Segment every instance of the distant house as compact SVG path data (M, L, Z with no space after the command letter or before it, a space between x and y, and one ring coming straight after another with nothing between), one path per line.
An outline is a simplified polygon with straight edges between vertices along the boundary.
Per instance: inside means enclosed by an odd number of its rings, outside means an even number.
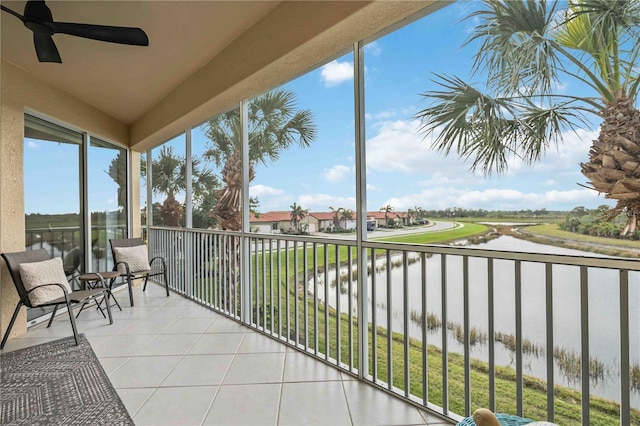
M279 233L291 231L293 227L291 221L291 211L274 211L270 212L262 213L258 216L252 213L250 215L250 228L252 232L269 233ZM299 224L300 230L310 233L317 232L318 228L318 221L310 215L307 215Z
M385 212L381 211L375 212L367 212L367 220L375 220L377 225L376 227L381 227L387 226L387 221L392 221L396 226L401 225L405 226L410 224L410 219L407 212L400 212L394 211L388 212L385 219Z
M291 211L273 211L271 212L262 213L257 217L251 212L250 219L250 228L252 232L269 233L275 233L288 232L292 229L291 218ZM300 230L312 233L328 231L332 231L335 227L334 220L334 212L310 212L299 224ZM397 212L393 211L388 213L388 220L392 221L397 226L401 226L410 225L410 219L407 212ZM384 212L367 212L367 224L375 222L374 228L387 226ZM355 230L357 226L356 219L357 213L353 210L353 219L345 221L339 214L339 228L349 230Z
M335 226L334 220L335 212L312 212L308 214L316 219L318 224L318 231L330 231L334 230ZM341 214L338 214L339 220L339 228L348 230L356 228L356 214L357 213L353 212L353 219L349 220L344 220Z

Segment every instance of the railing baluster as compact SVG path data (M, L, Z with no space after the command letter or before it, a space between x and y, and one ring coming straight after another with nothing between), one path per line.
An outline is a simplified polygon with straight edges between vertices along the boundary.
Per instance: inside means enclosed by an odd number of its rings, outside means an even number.
M516 344L516 411L517 415L522 416L523 414L523 370L522 347L522 292L521 269L521 262L517 259L514 264L515 270L515 322Z
M308 318L308 292L307 288L308 284L308 264L307 243L303 241L303 306L304 328L304 344L305 348L308 348L309 335Z
M464 367L465 397L465 416L471 416L471 358L470 349L471 343L470 339L469 286L469 261L468 256L463 256L463 311L464 355Z
M581 361L582 377L581 375L582 384L581 388L582 394L582 401L581 405L582 409L582 424L586 425L590 424L590 383L589 379L590 375L589 369L590 365L589 330L589 310L588 287L588 270L586 266L580 266L580 290L581 312Z
M274 256L273 249L273 240L269 238L269 277L270 299L270 319L271 317L270 326L270 334L273 335L274 331L275 320L274 301L274 267L273 260Z
M428 341L427 337L428 333L427 310L427 262L426 253L420 253L421 275L421 304L422 320L421 322L422 330L422 387L423 395L422 402L425 407L428 402L428 373L429 369L428 362Z
M278 309L278 335L282 337L282 298L281 289L282 285L281 276L281 263L282 259L281 252L281 241L277 240L276 246L277 254L277 264L276 268L277 270L276 277L277 287Z
M325 325L325 360L329 361L330 347L330 341L329 337L330 333L329 324L329 314L330 316L329 307L329 272L328 268L329 264L328 248L328 244L324 242L324 293Z
M404 336L403 343L404 349L403 347L404 379L404 394L407 399L410 394L410 360L409 353L410 349L409 328L409 290L408 267L408 252L403 251L402 259L403 271L403 332Z
M630 425L631 421L630 410L631 412L630 393L631 386L630 377L630 339L629 316L629 275L627 270L620 270L619 274L620 286L620 374L621 378L620 389L620 425Z
M294 319L295 335L295 343L297 347L299 344L299 268L298 245L298 241L294 241L294 248L293 252L294 258L294 309L295 315Z
M340 273L340 252L341 246L335 243L335 255L336 287L336 359L336 365L341 366L341 348L342 350L341 341L341 305L340 292L341 288Z
M546 312L546 343L547 373L547 420L554 423L555 411L554 384L554 360L553 353L554 343L553 320L553 269L551 263L545 263L545 284L546 304L545 308Z
M352 248L349 246L345 247L348 251L348 275L347 284L348 306L348 340L349 362L349 370L353 371L354 362L353 339L353 312L352 289L353 267Z
M446 258L446 254L441 254L441 294L442 338L442 404L443 412L446 416L449 412L448 395L448 340L447 323L448 319L447 312L447 275L446 271L447 265Z
M495 366L495 324L494 289L494 266L493 259L489 257L487 265L487 281L488 289L487 293L488 311L488 356L489 368L488 372L489 376L489 409L496 412L496 405Z
M286 316L286 338L289 342L291 339L291 324L290 294L290 269L289 262L290 264L289 245L285 240L286 247L285 252L285 268L286 298L285 302Z
M377 362L378 359L377 342L378 327L377 322L377 297L376 284L377 286L376 277L376 252L374 248L370 249L371 269L371 308L372 330L371 348L372 358L372 378L374 383L377 383L378 379Z
M387 249L386 256L386 273L387 295L387 362L387 373L388 389L392 390L394 381L393 374L393 337L392 317L393 305L392 290L391 267L391 252Z
M267 326L267 303L266 288L267 280L266 275L267 271L266 264L266 252L265 241L264 237L261 241L261 245L262 263L261 262L262 270L262 304L261 308L262 314L262 327L266 332Z
M314 310L314 355L318 356L319 334L318 295L318 267L317 248L317 244L315 241L313 244L313 266L314 276L313 280Z

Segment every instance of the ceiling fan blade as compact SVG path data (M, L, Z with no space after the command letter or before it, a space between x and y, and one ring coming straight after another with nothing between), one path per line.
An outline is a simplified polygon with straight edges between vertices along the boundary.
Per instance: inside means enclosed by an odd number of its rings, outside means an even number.
M149 41L147 35L142 29L138 28L123 27L73 23L57 22L52 22L52 28L55 33L60 33L102 41L130 45L149 46Z
M35 48L38 58L40 62L47 62L62 63L61 58L58 51L56 46L51 36L40 34L34 32L34 42Z
M7 12L24 22L24 20L23 16L12 10L2 5L0 5L0 9L3 11Z

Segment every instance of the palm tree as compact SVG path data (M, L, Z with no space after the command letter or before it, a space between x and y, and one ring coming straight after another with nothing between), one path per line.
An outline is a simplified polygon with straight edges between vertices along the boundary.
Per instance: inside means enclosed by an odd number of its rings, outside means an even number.
M212 170L205 166L201 158L194 157L192 160L192 223L194 228L211 228L215 226L216 222L215 218L211 215L211 211L216 202L216 196L221 186L218 177L214 174ZM186 169L180 173L186 174Z
M393 211L394 209L394 207L390 205L387 205L380 208L379 211L384 212L385 216L385 223L388 227L389 223L389 218L388 220L389 213Z
M297 109L295 92L278 89L253 99L248 105L249 131L249 183L255 178L254 165L258 162L266 165L279 159L281 153L295 144L302 148L310 146L316 136L316 128L313 122L313 116L310 110ZM205 125L208 139L207 148L204 154L205 158L213 160L217 167L222 167L221 178L225 186L218 194L218 200L212 214L217 218L222 229L239 231L241 227L242 161L241 154L241 126L239 109L234 109L209 120Z
M344 210L343 206L336 209L332 208L334 207L329 206L329 208L333 213L333 222L335 230L341 229L340 228L340 218L341 214Z
M342 229L346 229L347 227L347 221L353 219L353 214L354 214L353 210L349 209L343 209L342 214L341 216L344 221L344 228Z
M268 164L277 160L281 153L295 144L302 148L310 146L316 136L316 128L313 122L313 116L310 110L297 110L295 93L287 90L277 89L256 98L248 104L249 174L247 185L255 178L254 164L259 163ZM222 167L221 177L224 187L216 193L217 201L211 213L221 229L237 231L241 230L242 224L241 217L242 171L241 141L242 131L240 109L234 109L210 120L204 125L208 139L207 148L204 154L205 158L213 160L216 167ZM235 269L236 273L227 276L229 292L224 295L228 309L235 311L233 304L239 272L234 265L239 265L239 241L237 237L220 256L225 267L221 269L230 272Z
M472 73L486 72L486 94L456 76L436 75L435 80L442 90L427 91L423 96L434 103L417 114L421 121L421 130L425 135L435 132L433 147L448 155L453 149L458 155L472 160L471 170L481 169L484 174L505 172L510 156L516 155L529 164L539 161L547 149L562 141L562 131L576 128L593 115L602 120L599 137L593 143L589 152L589 161L581 164L581 172L590 180L587 186L618 202L609 213L609 219L624 211L628 216L626 231L633 232L640 219L640 112L635 105L639 92L638 62L640 54L640 2L632 0L574 0L562 11L556 2L519 0L484 0L484 9L473 12L468 18L481 20L467 43L478 41L479 45L472 68ZM580 97L562 94L559 89L571 80L588 85L595 97Z
M174 198L176 194L186 189L186 162L184 158L175 154L172 147L163 146L157 159L153 159L152 170L152 190L158 194L165 194L166 198L161 206L160 213L165 226L179 226L184 212L184 206ZM212 199L217 189L220 185L217 178L210 169L203 165L202 160L194 157L192 161L192 192L194 211L196 211ZM143 172L147 169L145 161L142 165Z
M296 233L299 233L299 225L300 221L306 217L308 213L308 209L301 209L303 208L295 203L289 207L293 210L290 215L291 219L291 223Z
M152 170L152 188L155 193L166 195L160 211L164 226L179 226L184 210L182 204L175 199L175 195L179 192L185 189L185 180L182 172L184 169L184 159L174 154L172 147L162 146L158 159L153 161Z

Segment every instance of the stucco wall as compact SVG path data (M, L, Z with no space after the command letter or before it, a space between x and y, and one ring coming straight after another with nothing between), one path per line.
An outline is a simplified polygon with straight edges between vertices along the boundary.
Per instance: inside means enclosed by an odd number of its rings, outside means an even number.
M59 90L31 77L19 69L3 60L0 71L1 90L0 103L0 252L24 251L25 243L25 222L24 199L23 158L24 116L25 111L34 112L75 128L85 131L108 140L128 145L128 128L124 124ZM0 262L0 331L4 334L18 300L15 289L4 262ZM26 332L26 315L23 309L12 331L13 336ZM53 66L47 63L42 66Z

